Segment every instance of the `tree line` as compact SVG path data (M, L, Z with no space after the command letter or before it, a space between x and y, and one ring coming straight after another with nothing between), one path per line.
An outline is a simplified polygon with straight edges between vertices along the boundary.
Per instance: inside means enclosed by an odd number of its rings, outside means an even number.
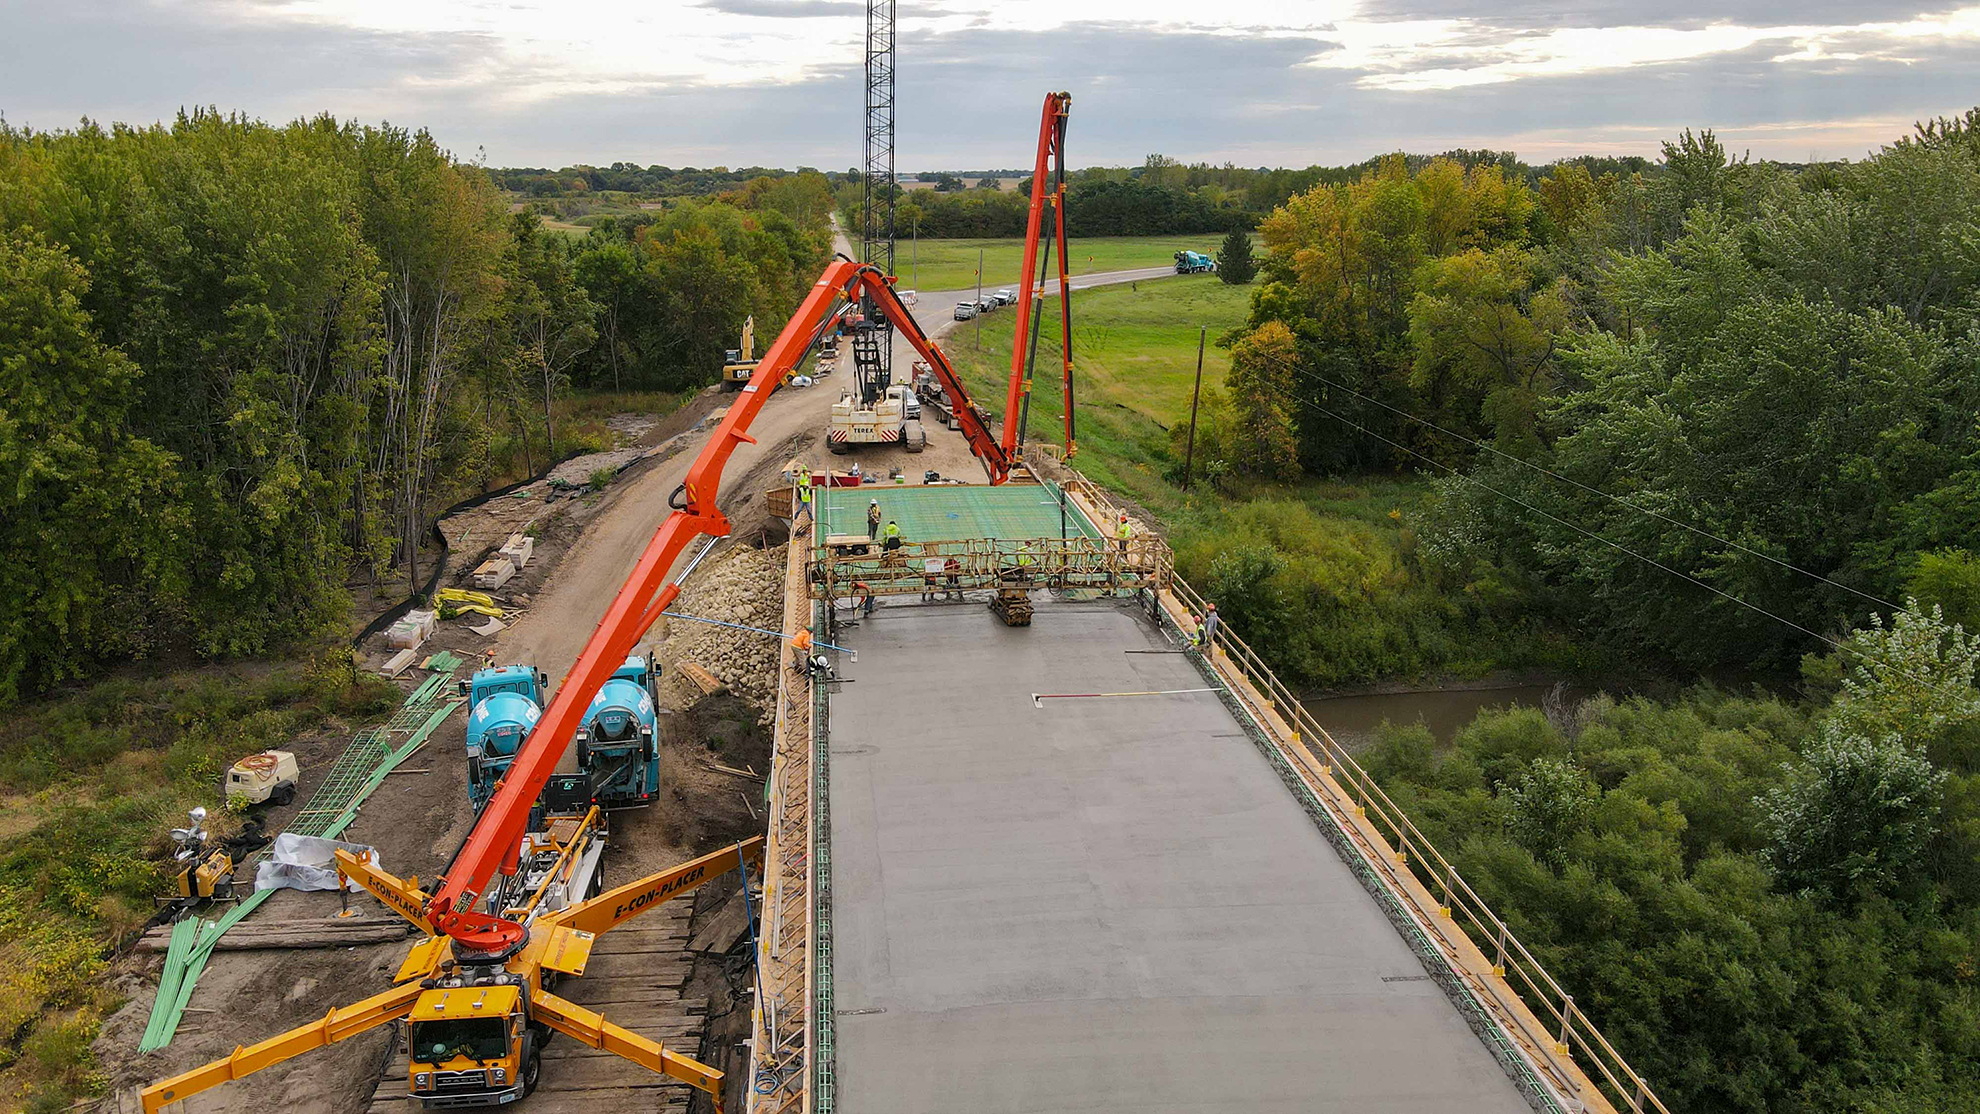
M641 166L623 161L600 167L582 163L553 170L540 167L491 168L486 171L498 189L533 198L563 197L612 192L630 193L648 197L705 197L744 187L746 183L759 178L774 178L818 172L803 167L796 171L757 167L672 168L662 165Z
M778 325L814 277L829 244L824 211L795 219L774 206L787 198L767 187L739 201L688 204L644 224L571 241L510 207L482 169L457 162L422 132L317 118L279 126L203 110L164 126L36 132L0 126L0 571L0 704L90 673L107 660L256 655L346 623L352 571L419 582L419 541L438 509L503 477L533 470L574 447L555 423L556 400L574 384L677 390L713 381L723 344L749 312Z
M1241 210L1215 206L1198 194L1164 186L1106 180L1067 186L1067 234L1073 237L1201 234L1251 228L1256 217ZM1029 210L1030 178L1027 174L1016 191L1003 191L992 186L950 191L896 191L895 223L897 236L922 235L938 238L1023 237ZM862 227L862 193L857 183L840 189L842 219L850 229Z
M1795 169L1731 158L1710 131L1670 141L1658 174L1591 173L1579 164L1558 165L1531 187L1495 163L1386 160L1355 182L1303 192L1261 222L1260 278L1249 323L1234 336L1232 380L1205 423L1211 456L1260 481L1405 470L1443 478L1437 510L1417 533L1419 566L1451 587L1486 596L1512 594L1593 642L1686 670L1734 660L1763 672L1792 671L1811 638L1763 611L1823 633L1858 626L1876 605L1924 588L1925 556L1934 557L1934 596L1967 622L1980 618L1980 599L1964 588L1980 513L1980 429L1969 419L1980 391L1974 337L1980 322L1980 143L1974 116L1928 125L1860 163Z

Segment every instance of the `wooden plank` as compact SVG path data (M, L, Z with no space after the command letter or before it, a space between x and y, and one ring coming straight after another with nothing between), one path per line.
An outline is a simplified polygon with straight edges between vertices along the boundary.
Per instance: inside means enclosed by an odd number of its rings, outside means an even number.
M688 677L690 681L706 695L713 695L727 689L727 683L718 678L702 666L690 660L684 659L677 664L678 671Z

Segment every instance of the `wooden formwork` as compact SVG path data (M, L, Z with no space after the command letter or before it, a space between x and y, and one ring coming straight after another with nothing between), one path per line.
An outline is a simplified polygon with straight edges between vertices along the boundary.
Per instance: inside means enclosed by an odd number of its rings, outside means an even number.
M814 781L813 683L793 645L800 631L811 627L813 601L806 582L808 539L794 538L788 549L776 719L770 780L757 957L758 976L752 1022L752 1050L747 1105L748 1114L783 1114L813 1110L813 1082L816 926L813 914L817 865Z

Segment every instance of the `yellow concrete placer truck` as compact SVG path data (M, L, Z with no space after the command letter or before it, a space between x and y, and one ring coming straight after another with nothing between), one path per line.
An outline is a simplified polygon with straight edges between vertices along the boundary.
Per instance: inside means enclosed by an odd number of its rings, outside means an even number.
M427 934L406 956L389 990L327 1013L324 1017L148 1087L141 1093L145 1114L156 1114L171 1103L332 1043L402 1019L408 1024L408 1093L427 1110L503 1105L518 1101L536 1088L544 1045L558 1032L705 1091L720 1113L722 1073L552 993L559 978L583 975L596 936L743 864L761 859L762 836L592 896L604 840L600 812L593 806L581 815L553 816L524 842L515 871L501 888L487 895L490 908L529 927L525 945L505 960L481 964L468 953L457 960L454 940L437 933L425 912L431 901L415 879L398 879L349 852L338 851L339 869Z

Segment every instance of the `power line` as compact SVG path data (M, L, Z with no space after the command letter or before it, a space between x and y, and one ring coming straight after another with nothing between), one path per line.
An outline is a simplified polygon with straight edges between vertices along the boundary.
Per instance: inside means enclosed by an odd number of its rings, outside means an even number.
M1834 580L1828 577L1660 513L1498 449L1490 445L1443 427L1435 423L1317 374L1292 366L1294 372L1335 388L1455 439L1636 511L1759 558L1893 610L1901 610L1900 605Z
M1466 476L1455 468L1372 430L1342 415L1295 396L1294 401L1315 410L1477 486L1544 517L1643 562L1687 581L1729 601L1809 636L1841 652L1873 661L1862 651L1725 591L1691 574L1633 550L1475 478ZM1921 684L1930 684L1924 678L1887 661L1877 662Z

